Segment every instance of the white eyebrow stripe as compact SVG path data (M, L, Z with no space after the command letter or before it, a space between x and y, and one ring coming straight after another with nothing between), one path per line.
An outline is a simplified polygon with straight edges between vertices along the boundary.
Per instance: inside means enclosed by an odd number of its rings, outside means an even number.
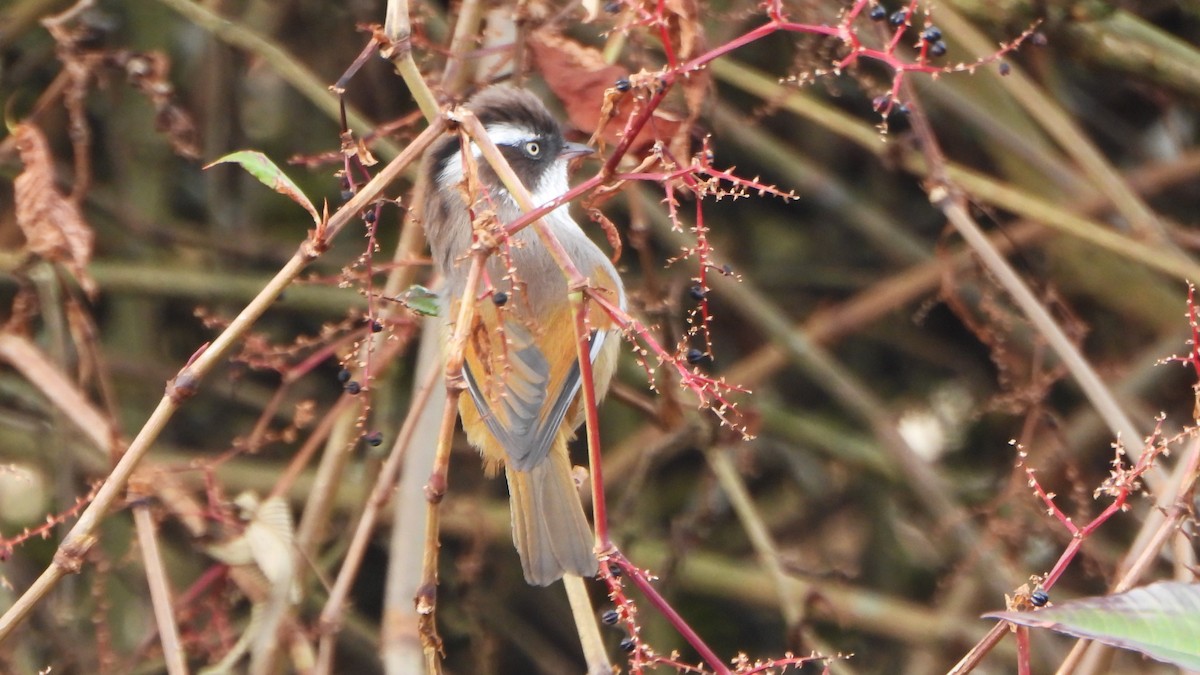
M493 143L499 146L516 146L529 141L538 140L539 136L531 130L506 123L497 123L484 127Z
M538 140L540 136L528 129L506 123L495 123L484 128L488 136L496 146L518 146L526 142ZM439 182L444 185L455 185L461 182L464 177L461 151L457 151L448 158L438 178ZM470 146L472 154L477 159L482 158L482 152L476 143L472 142ZM566 190L562 190L550 198L560 196Z

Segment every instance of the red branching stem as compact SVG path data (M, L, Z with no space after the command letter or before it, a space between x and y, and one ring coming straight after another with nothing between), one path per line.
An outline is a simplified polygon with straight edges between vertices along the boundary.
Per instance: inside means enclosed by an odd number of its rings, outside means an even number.
M695 280L702 290L708 289L707 276L711 248L707 239L707 232L703 219L702 201L698 199L696 203L696 222L694 230L697 237L696 248L699 260L698 271ZM700 328L705 342L705 352L711 356L713 351L710 327L711 317L709 313L709 305L706 294L698 305L701 316L701 324Z
M656 21L660 39L669 67L674 68L678 62L671 41L668 28L668 22L666 16L665 0L658 0L656 10Z
M586 430L595 532L596 551L602 556L614 549L609 533L602 470L598 409L591 355L591 333L587 318L588 296L581 292L573 291L571 297L576 336L577 354L581 380L581 389L586 420Z
M1187 308L1188 306L1188 318L1191 331L1191 341L1188 359L1191 363L1196 374L1198 382L1200 382L1200 322L1197 317L1197 311L1195 299L1195 285L1189 281L1188 286Z
M636 116L631 116L622 132L622 136L611 156L607 159L597 177L602 181L615 172L617 166L629 149L642 129L647 124L662 101L674 79L674 70L663 73L661 85L646 103Z
M608 314L618 326L628 333L636 335L655 355L659 361L675 368L682 384L692 390L698 396L701 407L707 407L726 424L733 424L727 417L728 412L733 409L733 403L726 398L726 394L731 392L748 393L748 390L721 380L708 377L694 370L687 368L663 348L653 337L648 329L600 294L585 288L584 292Z
M732 672L690 626L654 587L643 571L634 565L618 551L614 551L611 555L602 560L602 565L609 562L617 564L625 574L672 626L696 651L705 662L719 675L732 675ZM603 571L607 577L611 572Z
M1098 515L1082 527L1077 526L1057 506L1054 501L1055 495L1046 491L1036 478L1035 470L1028 466L1024 467L1031 487L1047 508L1048 513L1056 518L1072 535L1072 539L1054 566L1041 582L1042 589L1049 590L1063 574L1089 536L1118 512L1126 510L1129 496L1140 487L1141 476L1149 469L1168 442L1163 440L1162 429L1164 418L1160 417L1153 431L1134 465L1127 469L1123 467L1124 450L1118 445L1111 475L1097 491L1097 495L1106 494L1113 496L1113 501Z
M1017 659L1018 675L1031 675L1031 654L1029 634L1029 629L1025 626L1016 626Z

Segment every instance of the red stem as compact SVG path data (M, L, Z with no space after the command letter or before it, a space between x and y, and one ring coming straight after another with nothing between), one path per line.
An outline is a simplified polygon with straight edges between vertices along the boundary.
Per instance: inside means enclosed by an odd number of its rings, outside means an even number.
M719 675L732 675L731 671L663 597L657 591L641 571L619 552L614 552L609 559L618 564L647 599L697 652L704 661Z
M572 292L577 351L586 421L586 429L593 507L596 549L601 557L615 549L609 535L602 469L598 411L591 355L591 342L587 319L587 309L588 295L579 290ZM580 300L574 301L576 291Z
M1016 626L1017 657L1018 675L1031 675L1031 655L1029 635L1029 629L1025 626Z

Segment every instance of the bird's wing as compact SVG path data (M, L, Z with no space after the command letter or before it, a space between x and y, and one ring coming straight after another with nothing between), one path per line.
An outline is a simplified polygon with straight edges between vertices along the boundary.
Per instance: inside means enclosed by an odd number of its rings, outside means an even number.
M476 377L476 368L483 369L482 365L472 366L478 359L468 358L464 366L468 392L488 429L505 450L509 464L517 470L528 471L546 458L571 404L581 387L579 365L574 356L573 330L571 341L554 343L561 348L571 347L572 352L555 355L563 362L571 363L561 375L552 371L551 363L527 328L516 321L504 321L504 333L507 338L507 359L499 373L491 369L500 386L488 387ZM606 332L592 333L589 358L594 362L606 338Z

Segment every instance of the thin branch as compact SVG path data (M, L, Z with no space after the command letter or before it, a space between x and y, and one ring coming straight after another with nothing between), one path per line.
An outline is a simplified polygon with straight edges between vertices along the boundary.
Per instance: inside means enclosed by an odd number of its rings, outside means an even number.
M162 646L165 663L169 675L186 675L188 671L179 631L173 610L169 585L158 546L156 528L149 506L144 497L133 508L135 527L145 569L157 628Z
M420 72L412 56L411 39L411 24L408 0L388 0L385 16L384 34L389 42L382 50L382 55L390 60L412 94L426 120L430 123L439 116L439 108L436 98Z
M332 673L334 654L338 629L348 596L370 542L372 534L381 511L389 502L419 419L442 373L433 369L418 390L410 406L410 411L386 461L381 468L365 508L343 560L342 566L318 622L321 631L321 635L316 673Z

